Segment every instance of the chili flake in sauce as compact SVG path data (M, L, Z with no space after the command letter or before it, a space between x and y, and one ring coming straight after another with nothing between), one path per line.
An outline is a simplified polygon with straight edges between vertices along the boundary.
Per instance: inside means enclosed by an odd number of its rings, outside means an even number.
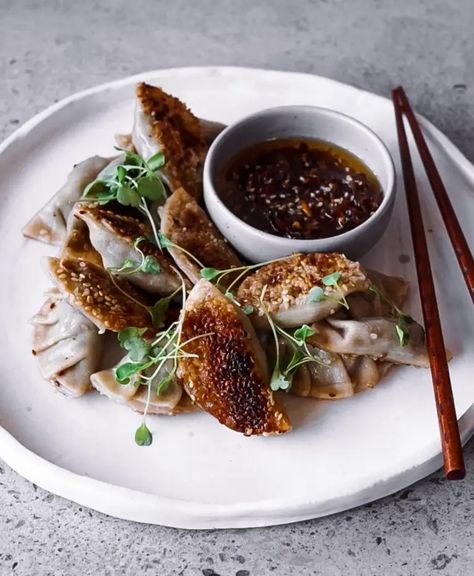
M226 205L235 215L250 225L263 231L285 237L297 239L316 239L339 235L358 226L370 217L382 203L383 195L381 185L371 170L357 157L348 151L331 143L313 140L293 139L278 139L258 143L243 150L232 159L222 172L219 184L219 194Z

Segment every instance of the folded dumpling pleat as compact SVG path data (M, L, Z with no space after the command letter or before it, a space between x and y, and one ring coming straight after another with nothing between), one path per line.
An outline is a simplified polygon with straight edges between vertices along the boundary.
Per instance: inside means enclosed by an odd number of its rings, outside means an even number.
M249 320L236 306L208 281L200 280L190 293L186 303L181 336L185 355L178 359L178 375L191 399L199 406L229 428L247 435L284 433L290 429L290 423L282 408L277 404L269 387L269 377L266 357Z
M349 397L354 394L354 388L351 376L348 372L346 367L340 356L312 346L307 346L312 355L319 359L321 362L309 362L299 367L294 374L290 392L295 395L320 399L334 400Z
M340 355L345 365L349 375L352 381L355 393L360 392L369 388L374 388L387 372L391 365L389 362L377 361L368 356Z
M392 363L403 364L425 367L429 367L429 360L425 344L424 329L414 321L406 324L408 335L408 342L403 347L400 343L396 328L397 320L393 318L374 317L355 320L329 318L312 326L317 330L315 334L309 338L310 343L332 352L343 354L365 355Z
M195 199L182 188L173 193L167 200L161 212L161 232L174 243L186 251L170 247L169 251L176 263L193 283L197 283L200 279L200 268L197 264L186 252L195 255L205 267L210 267L222 270L242 265L239 259L224 237L220 233L211 221L205 212L198 204Z
M354 292L367 290L369 284L367 277L360 264L349 260L343 254L329 253L311 253L309 254L296 254L264 266L245 278L238 290L237 298L240 303L253 306L256 312L251 319L258 325L266 325L266 319L262 308L261 297L265 286L263 304L274 320L283 327L296 327L314 322L330 315L341 307L337 300ZM333 286L324 286L322 279L335 272L340 272L339 289ZM324 299L316 302L310 300L310 290L316 287L323 288L325 295L334 299Z
M32 319L33 329L32 348L39 365L42 376L66 395L77 397L85 393L90 388L90 376L96 370L101 358L103 347L103 339L94 325L79 311L70 306L67 301L62 298L58 291L53 289L49 293L48 298L39 311Z
M119 384L115 379L114 369L108 369L96 373L91 376L91 382L93 387L100 393L115 401L126 405L136 411L143 413L147 402L148 394L148 390L147 386L141 385L136 378L132 378L129 384ZM193 406L177 379L173 378L169 383L165 390L157 394L156 391L156 385L150 392L150 397L147 412L149 414L159 414L172 415L193 410ZM164 377L171 366L166 364L157 376L158 381L160 377ZM130 361L128 355L120 361L118 365Z
M85 187L96 178L100 171L109 163L110 159L94 156L76 165L68 176L65 184L40 210L28 223L23 229L24 236L50 244L60 245L65 241L68 217L75 204L81 197Z
M204 131L201 123L181 101L165 92L160 88L141 83L137 87L136 92L137 102L132 137L134 147L143 158L147 159L158 152L163 152L166 162L162 170L162 174L172 191L182 186L191 194L198 198L202 192L202 171L205 155L207 151L209 134L217 130L214 128Z
M147 238L151 236L151 231L147 225L138 218L130 214L124 214L107 206L103 206L93 203L82 203L77 205L74 211L75 216L85 222L88 228L91 243L97 252L101 255L104 266L108 268L120 268L127 259L138 263L140 259L137 251L134 246L134 241L140 237ZM151 241L144 239L138 245L139 249L147 256L153 256L159 265L160 272L155 274L139 272L126 275L129 281L145 291L159 295L169 295L181 286L180 278L172 266L172 261Z

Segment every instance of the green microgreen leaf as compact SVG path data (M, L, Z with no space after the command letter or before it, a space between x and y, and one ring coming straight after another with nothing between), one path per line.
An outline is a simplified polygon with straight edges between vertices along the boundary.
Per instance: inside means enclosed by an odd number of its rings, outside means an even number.
M115 368L115 377L118 383L123 384L128 384L131 377L139 373L150 366L150 362L127 362L122 364L121 364Z
M247 315L251 315L254 311L254 307L251 305L247 305L242 308L243 313Z
M158 232L158 236L160 244L162 247L169 248L174 246L174 243L165 235L160 232L159 234Z
M135 433L135 441L137 445L142 446L148 446L152 444L152 439L153 439L152 435L150 431L144 421L137 429Z
M165 322L167 313L171 302L175 294L171 294L170 296L164 297L157 301L154 305L149 308L150 313L152 317L152 323L155 328L158 328L163 326Z
M143 272L149 274L158 274L162 271L159 263L155 256L151 255L147 255L143 260L140 269Z
M211 280L217 277L221 272L221 271L214 268L206 267L201 269L200 273L201 277L207 280Z
M138 180L137 187L137 191L140 196L146 198L153 201L158 200L166 200L166 191L163 184L161 180L152 173L154 172L150 172Z
M97 196L100 194L108 194L109 190L108 183L102 180L95 180L87 185L83 191L82 198L86 198L90 196Z
M165 162L165 157L163 153L164 152L158 152L152 156L147 160L147 164L150 170L154 172L158 170L164 166Z
M369 291L375 293L380 299L384 301L390 306L392 315L397 321L395 329L399 342L399 346L403 347L407 345L409 341L410 335L408 326L415 320L409 315L400 310L388 296L374 284L370 284Z
M119 165L118 167L117 165L116 174L117 180L119 184L123 184L125 181L127 174L127 172L125 168L121 165Z
M325 294L323 288L316 286L311 289L308 294L308 300L311 302L319 302L325 299Z
M138 193L129 186L125 184L119 184L117 192L117 201L121 204L127 206L131 206L136 208L140 206L140 197Z
M167 374L159 380L156 386L156 394L158 395L165 391L166 390L173 379L175 374L175 370L172 370Z
M338 271L336 271L322 278L322 283L326 286L333 286L335 287L339 281L341 277L341 273Z
M294 331L293 335L295 339L302 343L306 341L307 338L315 334L316 332L317 331L313 328L305 324L296 330Z
M121 346L123 348L127 351L132 362L141 362L149 353L151 348L151 344L143 338L143 336L147 330L146 328L140 328L130 327L125 329L118 334L118 339Z

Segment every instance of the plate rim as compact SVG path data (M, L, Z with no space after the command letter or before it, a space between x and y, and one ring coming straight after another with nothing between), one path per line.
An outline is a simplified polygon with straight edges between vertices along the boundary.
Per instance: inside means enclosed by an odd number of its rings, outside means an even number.
M9 466L23 477L44 489L72 501L111 516L133 521L187 529L244 528L291 523L332 514L382 498L419 480L438 469L442 463L440 450L414 467L400 474L389 477L372 486L355 493L361 497L354 498L354 493L340 496L325 503L323 508L320 503L288 501L274 510L271 500L228 505L222 505L182 500L144 492L95 479L72 472L40 456L22 444L0 424L0 457ZM324 76L301 72L234 66L193 66L189 67L173 67L148 71L103 83L71 94L34 115L11 134L0 145L0 156L17 142L28 135L35 127L59 111L80 100L108 90L112 91L137 82L155 78L163 74L186 75L198 73L231 74L288 75L317 78L327 83L384 100L388 98ZM443 133L424 117L418 115L423 126L438 143L467 179L474 182L474 166L460 150ZM458 419L464 444L474 433L474 404ZM348 500L358 500L355 505Z

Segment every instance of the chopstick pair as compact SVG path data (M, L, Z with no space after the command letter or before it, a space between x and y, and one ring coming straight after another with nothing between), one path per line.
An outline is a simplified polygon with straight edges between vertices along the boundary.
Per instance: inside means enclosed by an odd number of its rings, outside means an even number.
M413 246L430 363L441 438L445 475L449 480L462 479L465 475L465 470L462 447L456 414L439 314L419 198L403 117L407 118L421 158L465 280L469 292L474 303L474 263L472 255L443 183L407 97L401 86L392 91L398 137Z

